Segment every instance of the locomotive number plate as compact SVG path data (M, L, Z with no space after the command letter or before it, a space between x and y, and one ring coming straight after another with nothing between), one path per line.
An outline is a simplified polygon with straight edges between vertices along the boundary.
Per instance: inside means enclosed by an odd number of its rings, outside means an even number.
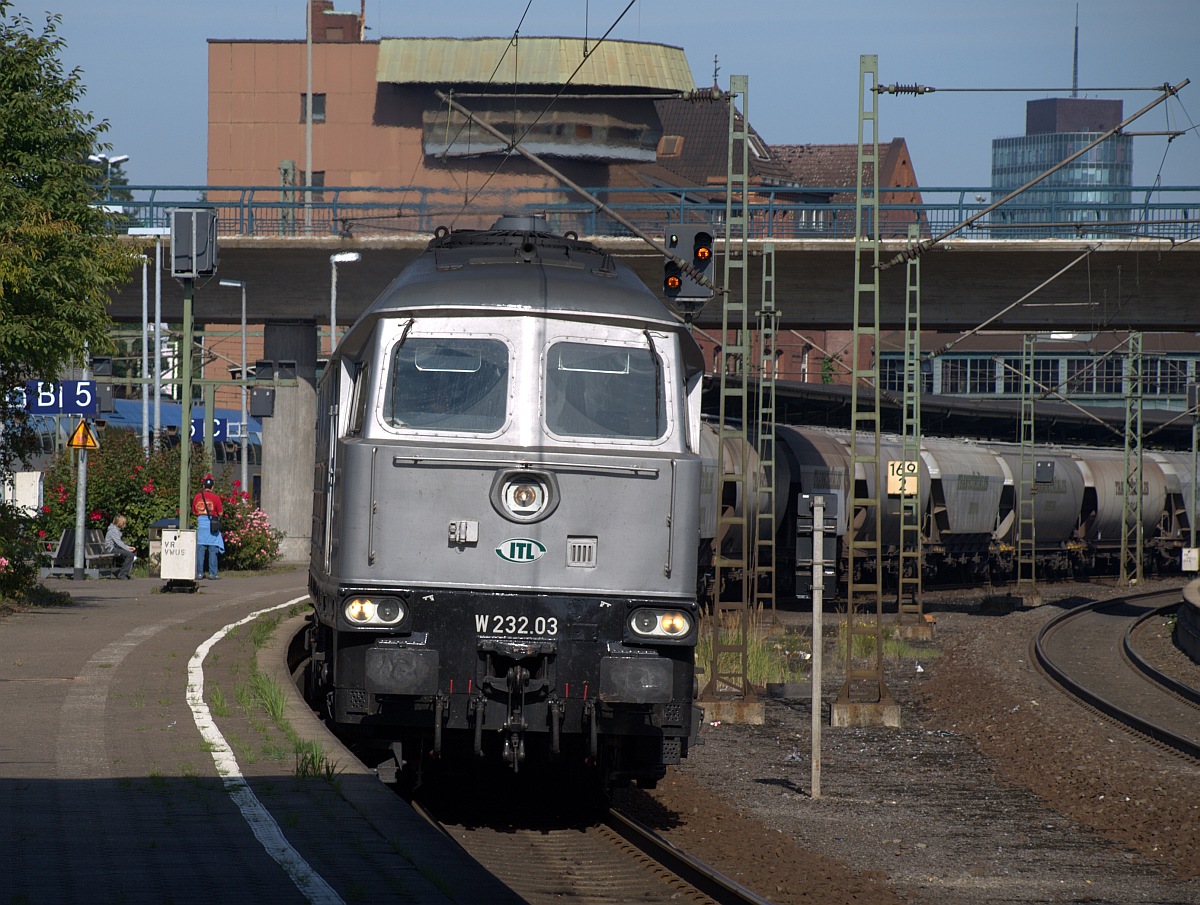
M527 637L556 637L559 630L559 621L557 617L534 617L522 615L488 614L475 614L476 631L482 636Z

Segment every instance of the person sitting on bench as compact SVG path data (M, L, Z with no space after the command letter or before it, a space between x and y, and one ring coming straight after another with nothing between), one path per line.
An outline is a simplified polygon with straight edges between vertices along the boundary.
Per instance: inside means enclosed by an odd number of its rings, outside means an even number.
M123 559L115 578L127 580L131 579L131 571L136 558L135 550L123 541L123 530L128 522L124 515L117 515L107 529L104 542L104 552L115 554Z

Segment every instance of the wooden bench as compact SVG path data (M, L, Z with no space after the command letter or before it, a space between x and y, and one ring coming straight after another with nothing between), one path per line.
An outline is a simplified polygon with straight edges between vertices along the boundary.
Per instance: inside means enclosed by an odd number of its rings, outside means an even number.
M90 578L98 578L103 574L116 574L119 570L121 558L117 553L104 551L104 532L98 529L85 529L84 539L84 575ZM52 563L39 569L39 579L55 576L73 577L75 557L75 529L69 528L63 531L58 541L52 542L46 547Z

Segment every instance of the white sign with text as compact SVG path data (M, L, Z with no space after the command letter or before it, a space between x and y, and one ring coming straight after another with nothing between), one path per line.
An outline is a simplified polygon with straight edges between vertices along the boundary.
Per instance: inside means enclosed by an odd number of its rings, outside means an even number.
M161 578L169 580L194 580L196 575L196 559L197 553L196 530L165 529L162 534L161 563Z

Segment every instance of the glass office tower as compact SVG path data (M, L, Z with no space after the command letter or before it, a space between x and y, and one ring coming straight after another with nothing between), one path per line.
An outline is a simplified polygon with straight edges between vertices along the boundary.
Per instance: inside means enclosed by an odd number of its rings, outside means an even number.
M1129 230L1132 171L1132 136L1113 135L992 214L990 223L995 237L1109 235ZM1027 104L1026 135L992 141L992 168L991 181L993 201L1039 176L1117 125L1122 119L1122 101L1073 98L1034 100Z

